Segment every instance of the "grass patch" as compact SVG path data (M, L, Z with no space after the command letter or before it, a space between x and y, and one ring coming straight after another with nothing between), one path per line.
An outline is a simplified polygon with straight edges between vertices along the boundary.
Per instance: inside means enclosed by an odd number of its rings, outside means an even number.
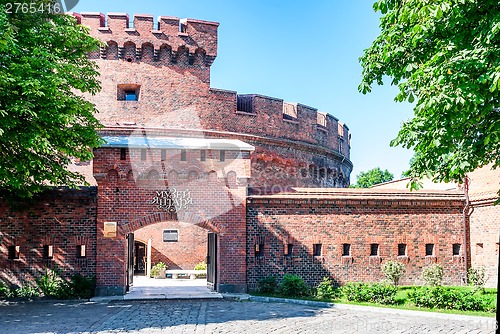
M252 292L251 295L260 296L306 300L356 305L378 307L408 310L414 310L430 312L435 312L449 314L455 314L475 316L495 317L496 302L497 296L497 289L493 288L487 288L482 291L475 291L479 298L489 305L488 311L465 311L454 309L445 309L421 307L416 306L411 300L410 294L422 288L421 286L399 286L394 298L395 302L393 305L383 305L371 302L359 302L349 301L344 293L340 294L340 296L332 299L324 298L319 298L315 296L309 296L293 297L285 296L275 293ZM444 289L456 292L474 292L474 287L464 287L466 286L454 287L446 286Z

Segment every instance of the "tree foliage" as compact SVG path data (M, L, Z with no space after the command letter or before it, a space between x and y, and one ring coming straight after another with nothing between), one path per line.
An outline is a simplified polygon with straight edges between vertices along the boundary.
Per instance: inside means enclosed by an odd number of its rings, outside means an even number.
M81 96L81 92L96 93L100 88L96 63L88 59L88 54L99 46L100 42L89 35L86 27L77 24L74 18L68 15L50 13L46 7L35 7L41 11L32 12L13 8L7 14L6 0L0 0L0 188L12 195L27 197L42 190L48 185L59 185L74 186L84 183L84 177L66 169L72 158L87 160L92 159L92 148L97 147L102 143L96 131L100 124L94 115L95 107ZM40 0L33 3L48 5L52 1Z
M366 172L362 172L357 175L357 184L352 186L355 188L368 188L372 186L380 183L387 182L393 180L394 176L387 170L381 170L378 166Z
M394 100L414 103L414 118L404 123L397 137L390 144L414 149L416 153L407 175L416 178L426 176L436 181L462 181L466 173L492 162L497 168L500 164L500 3L496 0L380 0L374 3L374 9L382 14L380 21L381 33L360 59L363 69L363 79L358 89L363 93L370 92L374 83L381 85L385 76L389 76L400 91Z

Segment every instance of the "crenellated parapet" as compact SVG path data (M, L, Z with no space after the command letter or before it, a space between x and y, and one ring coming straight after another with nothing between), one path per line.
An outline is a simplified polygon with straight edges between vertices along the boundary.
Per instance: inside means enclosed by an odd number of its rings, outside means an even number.
M255 94L238 94L233 91L211 89L213 99L219 101L231 101L220 112L224 114L223 128L221 129L240 133L247 133L269 137L302 142L320 146L335 152L342 158L350 159L350 137L349 128L335 117L330 114L318 111L317 109L303 104L286 102L282 99Z
M127 13L111 13L105 14L97 12L83 12L81 13L73 13L79 23L89 27L91 35L103 41L107 45L102 47L99 54L93 55L93 58L99 58L113 60L121 59L131 62L139 61L154 62L165 64L199 65L210 66L213 62L217 55L217 31L219 23L192 19L183 19L167 16L161 16L155 21L153 15L143 14L134 14L132 21Z

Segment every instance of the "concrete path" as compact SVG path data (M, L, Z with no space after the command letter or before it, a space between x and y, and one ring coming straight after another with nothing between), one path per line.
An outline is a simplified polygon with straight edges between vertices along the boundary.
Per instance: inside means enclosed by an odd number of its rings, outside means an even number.
M129 292L122 299L127 300L164 299L203 299L222 298L222 295L207 288L207 283L206 279L155 279L142 276L134 276L134 283Z
M191 333L195 334L210 333L252 333L309 333L313 334L348 333L494 333L495 323L493 318L437 315L433 313L419 312L389 312L377 311L359 306L351 309L321 307L288 303L241 302L224 299L215 300L194 300L118 301L108 303L84 302L36 302L0 303L0 333L18 334L33 333L95 333L99 334L110 333Z

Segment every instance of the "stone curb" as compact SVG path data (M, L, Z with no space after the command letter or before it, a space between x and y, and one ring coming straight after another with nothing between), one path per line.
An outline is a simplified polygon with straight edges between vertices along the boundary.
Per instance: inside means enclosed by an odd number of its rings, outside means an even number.
M399 314L409 316L415 316L439 319L463 321L495 321L494 317L475 316L432 312L413 310L406 310L380 307L346 304L341 304L335 303L306 300L283 298L274 297L254 296L246 294L223 294L224 298L235 300L274 303L288 303L312 306L317 307L330 308L342 310L363 311L391 314Z

